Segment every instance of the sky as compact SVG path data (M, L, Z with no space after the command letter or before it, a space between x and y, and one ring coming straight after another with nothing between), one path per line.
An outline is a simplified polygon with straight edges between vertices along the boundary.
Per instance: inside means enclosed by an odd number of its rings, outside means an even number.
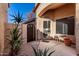
M9 8L8 9L8 22L11 23L12 23L11 19L13 18L9 15L14 15L15 12L16 14L19 10L20 13L23 13L23 18L26 18L25 20L27 20L27 16L30 12L31 13L35 5L35 3L11 3Z

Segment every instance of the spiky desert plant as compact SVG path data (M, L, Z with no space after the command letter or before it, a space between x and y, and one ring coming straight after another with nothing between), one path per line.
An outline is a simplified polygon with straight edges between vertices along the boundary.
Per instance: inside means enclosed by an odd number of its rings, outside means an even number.
M15 24L15 28L10 31L10 38L11 38L10 42L11 50L10 55L17 55L19 50L20 50L22 38L22 34L21 36L22 33L20 25L21 26L20 24L23 20L23 16L24 15L20 14L19 10L18 13L14 15L10 15L14 18L10 20L13 20ZM20 27L20 28L19 29L19 27Z
M11 46L11 50L10 55L17 55L19 50L20 50L21 43L22 37L21 39L21 34L23 33L19 32L18 26L17 26L10 32L11 36L10 44Z
M32 46L35 56L52 56L50 55L56 51L54 50L49 53L50 48L49 50L49 48L45 48L44 52L42 49L36 49Z
M21 14L18 10L18 13L13 14L15 15L10 15L13 19L10 20L12 21L16 24L19 24L24 20L23 15L24 14Z

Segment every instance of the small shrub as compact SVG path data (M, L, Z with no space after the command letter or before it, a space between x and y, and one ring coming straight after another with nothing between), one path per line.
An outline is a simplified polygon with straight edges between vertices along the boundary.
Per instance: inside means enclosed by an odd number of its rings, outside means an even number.
M46 49L44 51L40 49L36 49L32 46L35 56L51 56L51 54L55 52L55 50L49 53L47 52L51 49L48 48L44 48Z

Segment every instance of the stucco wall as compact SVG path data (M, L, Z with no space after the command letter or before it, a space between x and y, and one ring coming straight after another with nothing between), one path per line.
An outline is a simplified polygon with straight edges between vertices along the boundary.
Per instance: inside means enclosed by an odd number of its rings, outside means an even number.
M10 38L10 32L14 27L15 29L15 25L13 24L6 23L5 25L5 29L4 33L5 31L4 38L4 55L8 55L10 51L10 46L9 42Z
M43 36L43 21L50 20L51 22L51 26L50 24L51 28L50 27L51 32L49 34L50 36L54 36L52 34L56 31L54 30L52 25L54 25L54 22L48 18L42 18L37 15L41 12L42 8L43 8L47 7L45 6L50 4L45 4L44 3L40 5L36 11L36 39L41 39ZM50 13L45 14L48 15L49 14L50 16ZM54 32L52 32L53 29Z
M79 54L79 4L76 4L76 22L75 27L76 25L75 29L76 39L76 46L78 56Z
M67 4L53 10L52 8L45 13L44 13L44 15L42 15L42 17L37 16L39 15L39 14L42 11L42 8L44 8L44 6L43 5L45 5L45 4L47 5L50 5L45 3L44 4L41 4L41 6L38 7L38 9L36 10L36 17L37 19L36 19L36 22L37 24L36 25L37 30L38 30L40 31L43 32L43 22L44 20L50 20L51 21L51 33L49 35L53 37L54 35L56 35L56 21L55 21L56 19L64 18L64 17L75 16L75 4ZM39 33L37 32L38 35L37 35L38 38L41 38L42 37L42 34ZM53 5L52 5L53 6ZM46 6L45 6L46 7ZM49 7L48 8L49 8Z
M43 33L44 33L43 29L44 31L43 26L43 21L49 21L47 20L51 21L50 24L51 28L50 29L51 32L47 35L52 36L53 32L51 31L54 30L52 24L53 26L54 22L52 20L44 18L38 18L36 22L37 23L36 28L37 33L36 34L38 35L36 35L38 38L39 39L43 38Z
M4 39L5 37L4 42L4 55L9 55L10 49L10 43L9 45L10 36L10 34L11 36L10 31L15 28L16 25L14 24L6 23L5 26L5 32ZM24 48L27 43L27 25L26 24L22 24L21 26L22 32L22 39L23 37L21 49L23 49L23 46ZM22 53L22 50L21 51Z
M0 54L1 56L4 50L4 37L5 25L3 24L7 23L7 12L8 4L6 3L1 4L0 2Z
M27 42L27 24L22 24L22 34L23 40L26 44Z
M62 34L58 34L56 33L56 21L57 19L65 18L65 17L75 16L75 4L71 4L71 3L70 4L66 4L66 5L61 6L61 7L58 8L53 10L49 10L45 13L46 16L48 15L49 18L50 18L50 20L53 20L54 24L52 26L53 26L53 30L51 32L53 32L52 37L53 35L58 35L61 40L63 40L63 38L60 37ZM75 36L74 35L69 35L70 38L75 40ZM48 14L46 15L46 14ZM54 31L53 30L54 30Z

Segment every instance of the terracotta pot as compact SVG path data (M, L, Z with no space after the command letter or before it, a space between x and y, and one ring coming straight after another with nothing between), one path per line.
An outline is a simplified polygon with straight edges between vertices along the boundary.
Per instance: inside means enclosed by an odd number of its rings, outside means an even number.
M71 46L71 42L70 38L66 37L65 36L64 41L65 45L70 46Z

